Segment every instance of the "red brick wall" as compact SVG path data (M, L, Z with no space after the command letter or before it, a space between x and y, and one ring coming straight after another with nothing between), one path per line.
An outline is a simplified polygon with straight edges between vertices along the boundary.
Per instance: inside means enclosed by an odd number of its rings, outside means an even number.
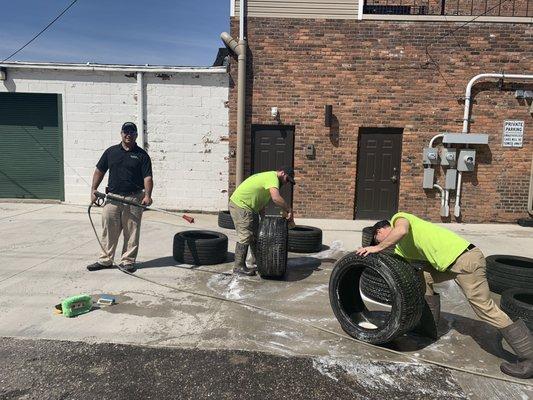
M294 206L297 217L354 218L358 132L360 127L400 127L404 129L403 140L399 208L438 221L440 201L435 192L422 190L422 150L434 135L443 132L461 132L464 106L462 100L467 82L475 75L488 72L533 73L533 25L524 24L471 23L437 43L435 39L465 23L412 22L249 18L247 35L249 44L247 100L246 177L250 172L250 124L277 124L270 114L270 107L278 107L282 124L295 125L295 165L298 181L295 191ZM490 134L489 146L478 146L476 172L463 174L462 220L466 222L510 222L527 215L527 198L533 146L530 136L533 122L528 105L514 98L514 92L518 87L533 90L533 82L520 84L506 80L501 88L495 81L475 84L471 131ZM516 149L501 148L503 120L525 120L524 148ZM230 147L236 146L236 102L237 62L233 59L230 72L234 83L230 91ZM324 126L324 104L332 104L339 128L331 130ZM316 159L310 160L305 157L304 146L313 143L316 148ZM230 158L230 192L234 190L235 158ZM237 21L232 21L232 35L237 36ZM442 176L437 175L438 183L442 183Z

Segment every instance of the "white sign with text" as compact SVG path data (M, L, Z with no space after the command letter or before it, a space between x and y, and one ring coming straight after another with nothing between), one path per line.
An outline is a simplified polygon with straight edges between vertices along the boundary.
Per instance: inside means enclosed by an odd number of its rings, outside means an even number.
M502 147L522 147L523 143L524 121L508 120L504 122L503 130Z

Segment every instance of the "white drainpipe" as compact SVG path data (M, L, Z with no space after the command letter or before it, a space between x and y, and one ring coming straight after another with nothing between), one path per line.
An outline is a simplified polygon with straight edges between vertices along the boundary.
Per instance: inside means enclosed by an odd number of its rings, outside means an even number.
M138 107L137 116L137 125L140 138L140 148L141 146L144 150L146 146L146 141L144 125L144 121L145 117L144 112L145 107L144 106L144 91L143 72L137 72L137 103Z
M441 186L437 184L434 184L433 187L439 190L441 195L441 216L445 217L449 215L449 208L447 209L446 205L447 205L446 201L446 197L445 192Z
M441 192L441 210L440 215L443 217L448 217L449 215L449 201L448 203L449 195L449 189L444 189L439 185L434 183L433 187L437 189ZM436 139L441 138L445 135L443 134L437 134L430 140L429 145L430 148L433 148L433 145Z
M480 79L489 78L507 79L526 80L533 80L533 74L516 74L494 73L487 73L485 74L480 74L472 78L467 85L465 95L465 104L463 122L463 128L462 133L466 134L469 133L470 116L471 108L471 93L473 85ZM454 216L459 217L461 213L460 202L461 192L462 174L459 170L458 177L456 195L454 210Z

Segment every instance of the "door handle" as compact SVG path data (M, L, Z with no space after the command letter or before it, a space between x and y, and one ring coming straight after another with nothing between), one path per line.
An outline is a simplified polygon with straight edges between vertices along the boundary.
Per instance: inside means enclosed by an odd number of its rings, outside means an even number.
M398 171L396 167L393 167L393 174L390 179L391 179L392 182L395 183L398 181L397 171Z

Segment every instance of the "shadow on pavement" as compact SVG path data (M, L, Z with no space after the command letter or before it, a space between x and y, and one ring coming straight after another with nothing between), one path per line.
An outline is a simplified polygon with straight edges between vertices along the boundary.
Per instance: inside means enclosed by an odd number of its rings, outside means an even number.
M185 264L181 264L175 260L171 255L166 257L162 257L142 262L137 265L137 269L163 268L164 267L175 267L187 269L193 269L201 267L201 266ZM234 253L230 252L227 252L226 263L234 262Z
M319 259L314 257L295 257L293 258L289 258L287 262L287 270L283 280L291 282L298 281L305 279L310 276L313 272L321 270L320 266L323 261Z
M516 360L516 356L504 349L502 345L502 337L498 330L485 322L458 315L457 314L442 312L439 327L439 338L441 338L453 329L462 335L471 337L479 346L483 351L502 359L512 362ZM438 341L410 332L383 346L397 351L408 352L421 350Z

